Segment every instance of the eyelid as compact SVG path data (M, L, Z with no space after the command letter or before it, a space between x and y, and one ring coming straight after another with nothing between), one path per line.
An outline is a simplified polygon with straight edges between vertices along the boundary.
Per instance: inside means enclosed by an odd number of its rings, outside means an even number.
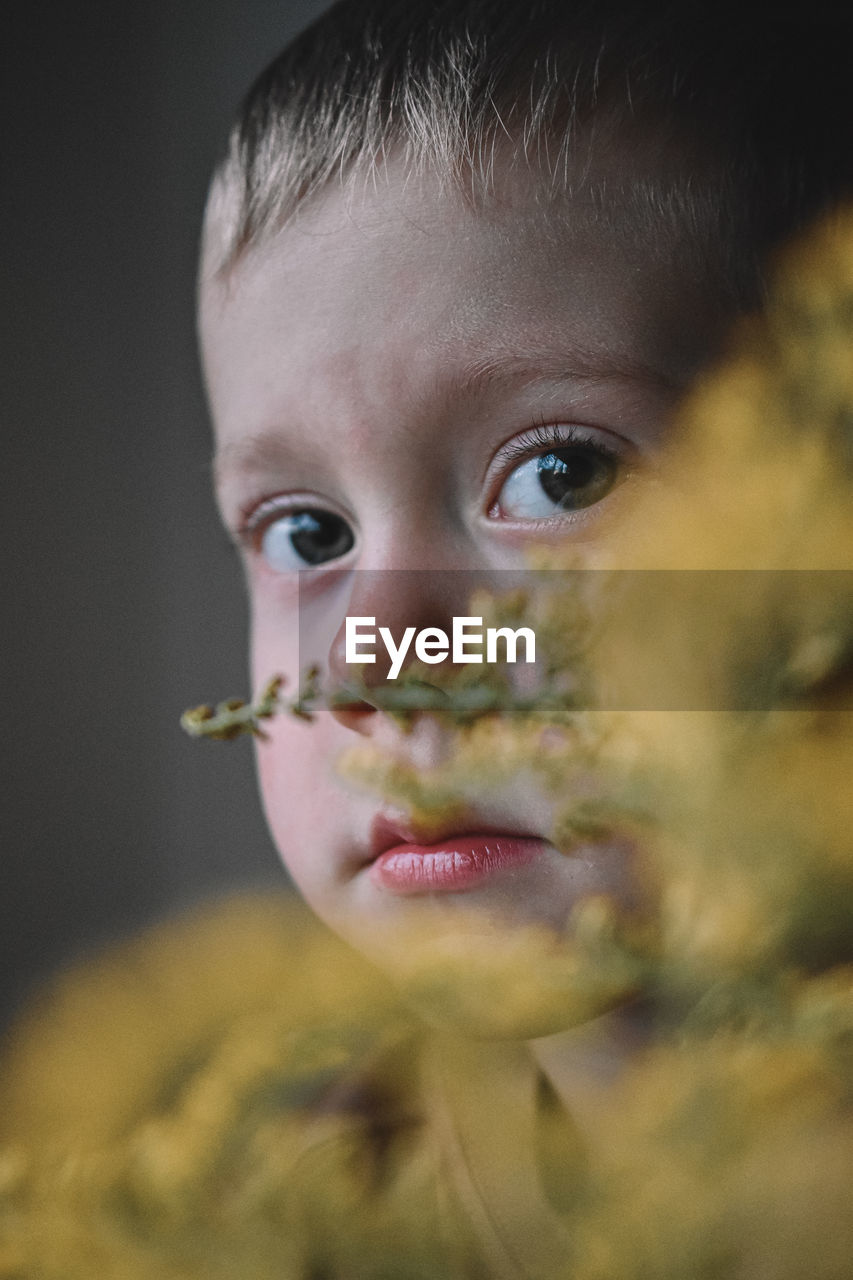
M628 440L607 429L580 424L542 421L537 422L529 429L513 437L499 448L487 470L486 483L488 496L487 508L490 513L497 503L503 485L517 464L545 453L549 450L576 444L589 446L610 457L622 460L626 466L626 476L631 470L631 464L639 458L640 450Z
M271 495L245 504L240 511L235 533L238 544L247 550L257 550L257 539L274 520L302 511L318 510L335 515L349 524L355 537L358 527L352 516L344 512L330 501L308 491L297 491Z

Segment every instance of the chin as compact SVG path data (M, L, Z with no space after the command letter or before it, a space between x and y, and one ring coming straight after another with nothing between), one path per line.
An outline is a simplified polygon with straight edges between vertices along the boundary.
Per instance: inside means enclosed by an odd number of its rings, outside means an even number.
M635 957L610 937L605 944L539 923L510 925L504 920L492 920L478 912L456 911L451 919L446 915L408 919L406 925L375 932L369 940L361 939L360 949L391 978L408 1004L433 1027L483 1039L533 1039L563 1031L595 1019L635 1000L642 990L642 973Z

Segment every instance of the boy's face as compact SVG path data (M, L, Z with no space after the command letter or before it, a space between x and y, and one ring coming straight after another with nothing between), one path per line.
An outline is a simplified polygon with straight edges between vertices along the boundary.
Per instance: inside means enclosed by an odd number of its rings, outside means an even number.
M224 520L242 547L251 597L253 678L257 688L276 671L297 682L297 570L314 566L301 598L323 640L321 662L343 680L343 615L373 616L398 638L406 626L451 628L451 615L468 613L466 587L444 571L521 569L530 546L547 540L594 548L635 489L652 481L665 449L673 405L717 333L718 311L673 244L637 240L614 209L601 218L580 198L545 212L529 174L505 178L495 196L478 209L435 182L393 176L349 200L336 191L314 202L279 234L248 253L225 282L205 281L200 302L203 351L217 441L217 481ZM547 841L554 810L529 776L475 798L453 830L413 830L404 815L337 778L334 762L347 747L367 742L424 770L442 758L443 730L426 714L406 736L385 713L363 703L319 716L313 725L279 716L258 748L260 783L270 827L286 864L317 915L367 953L383 950L383 935L425 909L445 931L460 910L472 910L491 924L540 923L560 930L576 900L595 891L632 899L631 848L615 833L561 854Z

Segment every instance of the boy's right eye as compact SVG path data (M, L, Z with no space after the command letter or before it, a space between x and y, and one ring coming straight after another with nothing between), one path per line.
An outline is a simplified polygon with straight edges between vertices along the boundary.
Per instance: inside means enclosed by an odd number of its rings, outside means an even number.
M346 555L353 547L355 540L351 527L342 517L332 512L320 508L301 509L284 512L264 510L263 506L247 521L246 534L250 542L273 572L286 573L320 565Z

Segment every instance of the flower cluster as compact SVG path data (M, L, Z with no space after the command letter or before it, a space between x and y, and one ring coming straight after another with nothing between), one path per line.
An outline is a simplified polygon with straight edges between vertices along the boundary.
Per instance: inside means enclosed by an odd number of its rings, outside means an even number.
M530 1225L537 1275L555 1280L803 1280L846 1280L853 1255L850 1039L853 1002L853 212L836 214L783 254L765 312L742 323L728 359L700 382L686 407L669 483L638 499L604 556L541 555L526 591L470 603L489 627L531 622L544 655L542 688L521 693L501 671L446 673L416 665L370 697L404 725L425 709L453 726L454 752L432 771L411 769L365 744L340 761L344 775L429 821L526 771L556 799L558 849L598 826L641 831L648 909L634 914L601 897L580 902L564 939L519 928L504 948L414 936L400 975L408 1001L301 914L272 900L218 911L206 922L171 927L64 981L52 1003L32 1013L7 1052L0 1155L0 1278L109 1277L149 1280L331 1276L425 1279L489 1274L470 1222L447 1211L447 1178L433 1138L442 1121L424 1064L426 1034L406 1002L443 1014L442 1071L463 1078L471 1052L453 1026L513 1038L541 1018L567 1025L638 992L653 1008L655 1035L611 1089L592 1140L548 1124L538 1143L541 1182L566 1229L553 1240ZM188 713L184 727L216 738L262 732L262 722L287 705L276 677L255 705L230 702ZM517 1216L527 1200L512 1107L491 1132L492 1168ZM482 1052L471 1112L502 1094L508 1048ZM309 720L332 699L311 671L288 709ZM601 783L593 798L572 782L592 770ZM92 1009L103 1033L92 1041Z

